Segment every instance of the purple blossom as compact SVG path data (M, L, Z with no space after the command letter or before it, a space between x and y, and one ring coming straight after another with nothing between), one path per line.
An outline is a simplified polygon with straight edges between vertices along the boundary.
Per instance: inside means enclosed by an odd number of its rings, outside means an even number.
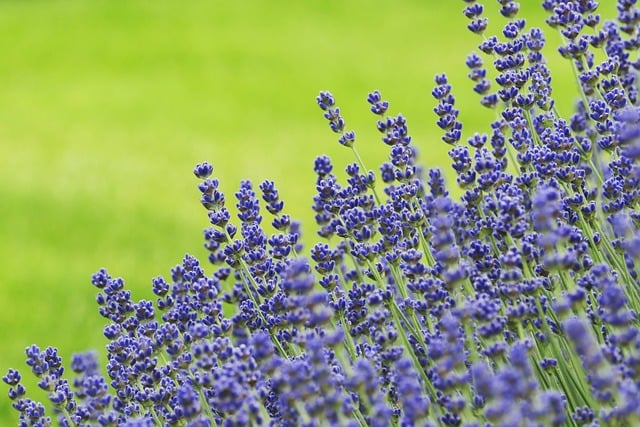
M306 258L300 224L287 214L275 182L266 179L258 187L244 179L235 193L235 217L209 163L200 163L193 169L210 226L202 233L211 264L207 266L188 254L166 276L153 278L151 285L154 300L134 299L122 280L101 269L91 277L100 316L105 317L106 365L102 368L94 351L74 355L68 372L56 348L27 347L26 362L48 399L46 406L29 398L20 373L12 368L2 377L21 425L173 425L383 426L390 425L632 425L638 418L640 369L640 293L638 289L640 172L637 37L640 14L634 0L618 0L616 20L603 21L591 0L544 0L548 24L563 36L559 52L575 69L580 98L574 114L566 119L557 110L544 48L548 40L542 29L528 28L516 1L499 0L497 10L507 21L491 36L484 4L465 0L462 10L472 33L484 34L475 51L464 58L471 89L496 114L487 131L463 135L462 116L446 74L435 75L436 125L443 131L458 189L449 187L440 168L421 169L417 147L404 114L388 115L389 104L376 89L366 99L389 156L376 170L368 170L355 148L355 132L348 128L331 92L320 92L316 100L339 143L352 149L355 161L346 165L344 182L336 175L331 160L323 155L314 160L315 192L312 202L318 233ZM264 209L272 217L263 225Z

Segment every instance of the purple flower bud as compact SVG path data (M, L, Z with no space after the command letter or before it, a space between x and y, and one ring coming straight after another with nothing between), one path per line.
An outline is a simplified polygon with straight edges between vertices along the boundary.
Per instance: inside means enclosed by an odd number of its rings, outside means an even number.
M194 173L197 178L204 179L209 177L213 171L213 166L207 162L202 162L204 163L199 163L195 166L194 171Z

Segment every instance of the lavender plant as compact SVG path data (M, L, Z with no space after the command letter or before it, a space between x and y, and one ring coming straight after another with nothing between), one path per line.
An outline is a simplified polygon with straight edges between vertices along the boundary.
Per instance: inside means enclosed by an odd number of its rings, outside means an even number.
M315 159L316 186L313 207L321 241L309 249L310 259L302 256L300 224L290 218L273 182L265 181L256 188L245 180L235 194L238 222L234 223L210 163L195 166L201 198L211 225L203 234L214 271L208 275L198 260L189 255L165 277L152 280L156 301L133 301L122 280L101 270L92 277L101 316L106 317L107 365L101 371L94 352L76 355L72 361L73 379L67 379L56 348L27 348L27 363L49 396L48 408L26 397L19 372L11 369L3 378L23 426L65 425L312 426L411 426L415 425L480 426L637 425L640 421L639 263L640 131L637 72L640 67L640 13L635 0L618 0L616 20L602 22L593 0L545 0L548 25L562 35L560 53L575 72L581 98L572 117L561 117L554 105L551 76L542 51L545 41L542 29L528 28L515 1L499 0L500 13L507 19L499 35L485 36L489 24L480 2L464 0L469 30L479 35L478 51L468 55L469 77L482 105L495 111L490 134L474 134L464 141L452 88L444 74L435 77L435 113L449 151L461 198L452 197L439 170L421 168L404 116L389 114L389 104L377 90L366 97L390 156L376 174L365 166L357 150L356 133L348 128L332 94L324 91L316 99L339 143L352 150L356 161L346 166L347 182L340 184L326 155Z

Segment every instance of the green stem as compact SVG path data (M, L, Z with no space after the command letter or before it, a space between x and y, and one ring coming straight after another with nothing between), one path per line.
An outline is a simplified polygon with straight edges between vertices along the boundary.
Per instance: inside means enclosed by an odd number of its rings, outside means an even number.
M354 144L353 146L352 144L351 148L359 164L362 168L365 175L369 172L365 165ZM367 186L371 189L377 204L380 205L382 204L381 199L378 194L374 184L375 183L371 183Z

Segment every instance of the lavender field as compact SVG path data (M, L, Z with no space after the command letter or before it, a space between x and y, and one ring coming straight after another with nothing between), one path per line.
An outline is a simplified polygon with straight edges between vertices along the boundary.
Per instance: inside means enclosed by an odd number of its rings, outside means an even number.
M397 7L350 2L311 7L257 2L250 7L197 2L185 9L169 3L6 3L3 29L15 38L3 60L7 88L0 101L6 119L0 133L7 146L3 176L1 303L5 338L0 360L9 396L0 405L1 419L26 425L344 425L348 426L427 425L637 425L639 418L638 226L640 115L637 80L640 12L634 2L546 1L538 5L507 1L407 3Z

